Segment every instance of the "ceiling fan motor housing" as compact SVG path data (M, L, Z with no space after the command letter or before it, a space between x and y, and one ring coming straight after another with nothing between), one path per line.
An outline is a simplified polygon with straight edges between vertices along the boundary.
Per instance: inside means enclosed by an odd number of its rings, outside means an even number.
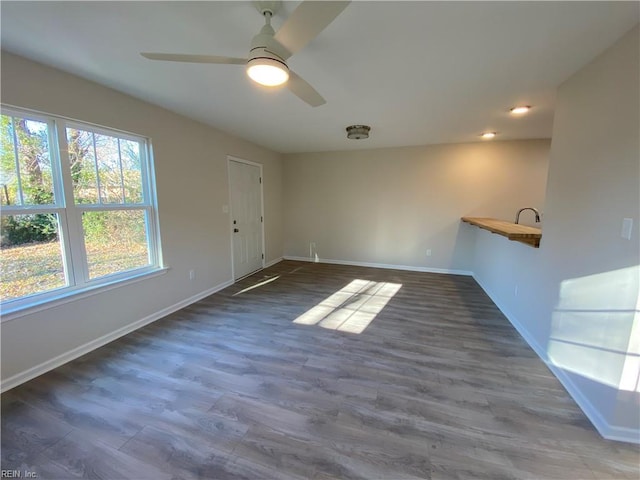
M275 31L268 21L262 28L258 34L253 37L247 63L249 66L252 60L259 59L269 59L279 63L288 71L289 70L285 60L279 55L272 50L276 50L274 38Z
M273 51L278 49L274 37L275 32L273 28L270 24L271 13L266 11L265 16L266 22L258 34L253 37L249 54L246 66L249 76L253 78L252 74L249 72L251 68L258 65L262 68L268 67L273 67L283 72L285 81L289 75L289 69L287 63L281 56Z

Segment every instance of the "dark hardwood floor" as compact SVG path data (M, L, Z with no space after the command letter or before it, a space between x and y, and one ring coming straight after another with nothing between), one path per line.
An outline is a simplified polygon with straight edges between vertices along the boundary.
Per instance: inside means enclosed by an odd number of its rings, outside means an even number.
M108 479L415 479L639 479L639 446L603 440L570 397L471 277L466 277L285 261L2 395L2 469L36 473L39 479L95 478Z

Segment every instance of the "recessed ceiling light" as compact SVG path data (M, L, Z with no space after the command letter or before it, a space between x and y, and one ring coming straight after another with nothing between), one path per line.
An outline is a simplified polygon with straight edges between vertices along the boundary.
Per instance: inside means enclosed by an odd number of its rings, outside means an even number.
M531 108L531 106L518 106L510 109L510 112L515 115L519 115L526 114Z
M497 133L495 132L485 132L481 134L481 137L484 139L491 139L495 137Z

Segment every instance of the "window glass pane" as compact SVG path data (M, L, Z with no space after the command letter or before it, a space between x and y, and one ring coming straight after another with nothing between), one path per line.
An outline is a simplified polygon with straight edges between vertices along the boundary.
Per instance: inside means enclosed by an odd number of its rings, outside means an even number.
M149 265L149 251L147 235L147 225L146 212L142 210L121 210L117 211L108 211L84 212L83 217L83 227L84 231L89 273L91 279Z
M58 233L58 218L56 214L30 214L24 215L3 216L1 220L0 267L0 295L3 301L11 300L56 289L67 285L64 273L64 268L61 244Z
M14 128L16 133L22 189L24 203L30 205L54 204L53 186L47 124L42 122L23 119L14 117Z
M1 195L3 204L20 205L49 205L55 203L54 199L53 182L47 123L44 122L2 115L1 124L1 131L2 146L0 171ZM18 158L16 163L16 153Z
M0 201L2 205L20 205L20 198L18 192L18 179L14 146L13 125L11 117L3 115L0 118L0 187L2 190L0 193Z
M122 181L120 162L118 139L114 137L98 134L94 134L95 139L97 163L99 175L100 197L102 203L124 203L124 195Z
M141 167L140 150L140 143L127 140L120 140L120 148L124 181L125 203L143 203L143 193Z
M116 137L68 127L66 131L74 189L75 204L138 204L144 201L140 152L140 143L135 141L120 139Z
M66 128L67 137L68 151L74 194L74 200L76 204L93 204L98 203L97 177L93 139L93 133L72 128Z

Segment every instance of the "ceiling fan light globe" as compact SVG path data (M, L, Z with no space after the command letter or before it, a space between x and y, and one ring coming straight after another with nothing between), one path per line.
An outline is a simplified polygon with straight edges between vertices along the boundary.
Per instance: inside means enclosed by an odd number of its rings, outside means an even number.
M281 85L287 82L289 78L289 72L287 67L279 61L267 58L255 58L248 61L246 70L249 77L255 82L265 86L276 86Z

